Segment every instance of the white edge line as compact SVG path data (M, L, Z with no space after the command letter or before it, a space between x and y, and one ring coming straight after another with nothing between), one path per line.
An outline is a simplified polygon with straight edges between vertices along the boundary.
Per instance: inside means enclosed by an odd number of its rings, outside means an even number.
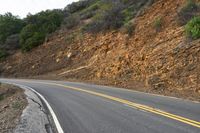
M22 88L24 87L28 89L29 89L35 93L44 101L47 106L47 107L51 114L55 123L58 133L64 133L64 132L59 122L57 117L52 108L45 98L43 97L45 96L43 96L38 92L32 88L30 87L18 84L6 82L6 83L11 84L18 86Z

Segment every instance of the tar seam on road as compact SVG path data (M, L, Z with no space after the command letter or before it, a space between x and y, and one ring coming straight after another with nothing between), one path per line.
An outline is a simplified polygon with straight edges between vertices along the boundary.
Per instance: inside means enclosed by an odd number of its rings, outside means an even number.
M58 132L59 133L64 133L64 132L59 122L57 117L52 108L45 98L43 97L45 96L43 96L38 92L32 88L30 87L18 84L12 83L14 85L16 85L20 87L21 86L31 90L32 91L38 95L45 103L52 117L55 124L56 128ZM9 82L6 83L10 84Z
M39 83L43 84L50 85L58 86L73 90L83 92L94 95L108 99L114 101L124 104L129 105L130 107L139 109L144 111L151 112L151 113L166 117L189 125L199 128L200 128L200 122L187 118L173 114L167 112L151 107L145 105L139 104L123 99L112 96L107 95L102 93L94 92L96 91L91 91L75 87L65 85L54 83L48 83L36 81L24 81L23 79L23 82L27 82L28 83L32 82L35 83Z

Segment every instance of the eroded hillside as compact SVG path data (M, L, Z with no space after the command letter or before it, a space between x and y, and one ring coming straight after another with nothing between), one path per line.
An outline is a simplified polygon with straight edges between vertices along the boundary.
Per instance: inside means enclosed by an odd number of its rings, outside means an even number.
M200 39L192 40L187 38L184 29L185 25L181 25L178 20L179 11L182 9L187 2L183 0L156 0L152 5L147 3L136 13L136 18L130 20L135 26L127 28L134 28L133 34L127 34L122 27L120 30L110 30L105 32L95 33L83 33L79 30L81 26L75 27L69 30L64 28L62 28L49 36L46 40L44 44L27 53L17 52L0 63L0 67L1 75L5 77L28 77L37 76L49 78L72 79L82 81L93 81L105 84L116 85L146 91L151 91L164 94L168 94L190 98L195 97L200 100L200 89ZM81 21L82 24L87 23L91 21L91 19L85 19Z

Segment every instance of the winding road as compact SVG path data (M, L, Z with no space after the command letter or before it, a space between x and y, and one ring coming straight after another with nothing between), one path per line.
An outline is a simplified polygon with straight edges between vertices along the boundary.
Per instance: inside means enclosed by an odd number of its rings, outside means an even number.
M169 97L161 96L134 91L112 87L100 86L90 84L61 81L39 80L28 80L6 79L0 79L0 82L5 82L18 84L30 87L39 93L47 100L49 104L52 108L55 113L60 125L65 133L200 133L200 103L186 100Z

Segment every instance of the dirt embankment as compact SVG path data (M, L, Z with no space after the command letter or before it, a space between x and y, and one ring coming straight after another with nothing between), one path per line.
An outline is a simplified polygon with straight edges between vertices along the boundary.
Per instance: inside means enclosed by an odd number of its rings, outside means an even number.
M0 132L3 133L11 133L18 123L23 110L26 106L27 105L27 101L25 95L24 96L24 91L16 87L9 85L1 84L0 87Z
M23 54L19 52L9 58L5 61L0 63L0 71L2 76L9 77L30 77L37 76L46 78L69 79L81 81L89 81L102 84L113 85L127 88L136 89L142 91L151 92L180 97L200 99L200 66L200 40L188 41L185 36L184 27L179 25L177 20L178 16L178 11L184 6L185 2L184 0L157 0L154 4L145 10L141 15L136 18L135 22L136 24L134 33L131 37L118 31L95 34L83 34L75 30L68 31L63 29L55 33L42 45L28 53ZM159 31L155 29L154 25L156 18L161 18L161 27Z

